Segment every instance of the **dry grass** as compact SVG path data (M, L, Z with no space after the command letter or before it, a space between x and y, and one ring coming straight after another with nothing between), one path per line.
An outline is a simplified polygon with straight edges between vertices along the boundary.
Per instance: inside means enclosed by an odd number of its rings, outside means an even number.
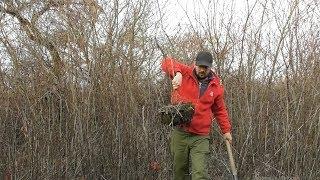
M81 3L70 1L62 1L58 3L43 1L17 4L13 1L0 2L0 27L6 27L0 30L0 51L1 55L0 78L0 177L7 179L170 179L172 172L169 144L170 127L165 127L159 123L156 114L158 108L169 102L170 87L166 77L162 77L159 71L159 61L161 56L153 41L154 23L163 23L151 14L157 10L156 2L142 0L133 2L121 3L117 1L97 3L88 0ZM276 177L280 179L317 179L320 175L319 137L320 127L320 104L319 91L320 87L319 28L314 26L305 29L304 19L314 22L313 11L319 10L319 4L303 0L302 5L293 3L286 15L276 11L270 3L259 1L258 6L263 7L252 10L261 13L257 26L251 26L253 16L249 11L244 22L235 23L231 18L221 19L221 28L215 29L209 20L202 25L189 23L195 26L186 32L162 39L161 45L175 57L184 59L186 63L191 63L191 59L198 49L209 48L216 56L216 71L221 75L226 91L226 100L233 126L234 143L233 148L239 175L244 179L267 179L265 177ZM212 153L209 168L211 177L230 177L226 149L216 126L212 132ZM266 33L264 25L272 16L280 22L274 34ZM311 11L304 11L300 9L303 4L308 4ZM202 28L207 33L201 34L193 30Z

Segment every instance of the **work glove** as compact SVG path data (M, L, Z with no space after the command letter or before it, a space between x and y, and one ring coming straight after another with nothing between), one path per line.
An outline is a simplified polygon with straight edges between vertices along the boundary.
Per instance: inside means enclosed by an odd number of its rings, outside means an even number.
M232 141L232 137L230 133L229 132L224 134L223 133L223 137L226 141L227 139L231 145Z
M176 89L181 85L182 81L182 74L179 72L178 71L172 80L173 89L175 90Z

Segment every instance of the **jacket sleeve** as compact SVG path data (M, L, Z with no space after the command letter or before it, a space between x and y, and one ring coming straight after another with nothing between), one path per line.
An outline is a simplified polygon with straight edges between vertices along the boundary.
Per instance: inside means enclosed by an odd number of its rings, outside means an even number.
M171 57L167 57L163 59L161 63L161 69L171 77L169 78L173 78L176 72L180 72L183 76L185 74L188 68L188 66L181 63L175 59Z
M214 103L211 108L212 108L212 111L216 119L221 131L223 134L227 133L231 131L231 125L229 119L227 110L225 104L224 99L223 90L222 88L222 93L217 96Z

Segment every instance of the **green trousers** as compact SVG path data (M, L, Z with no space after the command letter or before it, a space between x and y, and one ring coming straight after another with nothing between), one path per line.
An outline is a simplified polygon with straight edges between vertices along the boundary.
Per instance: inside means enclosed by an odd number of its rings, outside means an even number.
M172 131L171 142L171 150L173 157L173 166L174 180L184 180L189 179L191 173L192 180L208 180L207 166L207 162L209 153L209 136L202 136L191 134L179 129L175 129ZM191 172L189 172L189 163L191 160Z

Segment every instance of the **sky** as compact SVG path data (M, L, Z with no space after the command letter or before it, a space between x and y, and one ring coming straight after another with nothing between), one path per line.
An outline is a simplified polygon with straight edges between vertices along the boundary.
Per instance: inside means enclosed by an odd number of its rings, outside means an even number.
M190 26L191 22L196 25L198 20L203 21L208 17L211 19L216 19L216 24L223 18L230 18L231 14L230 12L234 12L233 14L233 18L238 19L240 14L245 14L247 1L245 0L228 0L224 1L210 0L159 0L160 9L158 6L158 12L163 11L161 12L166 14L163 16L162 22L166 28L166 30L169 34L175 31L180 28L185 28ZM255 1L249 0L248 4L251 6Z
M155 18L156 22L162 21L159 23L155 23L156 32L159 36L163 35L164 31L169 35L175 36L174 35L192 30L191 25L197 30L206 29L200 26L209 24L212 31L218 30L220 36L224 38L226 31L223 29L228 21L232 18L232 22L234 26L232 30L241 35L243 26L246 20L246 16L254 6L253 14L251 17L249 27L255 29L259 23L264 3L268 1L267 6L269 13L263 27L264 36L267 36L269 32L273 31L279 33L279 27L283 26L288 15L290 7L292 7L292 3L298 2L300 7L300 12L307 11L308 3L315 3L318 1L312 0L285 0L281 1L275 0L156 0L153 2L158 2L158 6L154 9L156 16ZM311 21L305 25L304 28L308 29L311 26L320 26L313 22L320 19L320 10L319 9L309 9L314 13L306 13L309 17L301 17L301 21ZM277 22L273 16L273 12L277 13L280 16ZM278 38L274 36L275 44ZM2 47L0 45L0 51L3 51ZM9 36L14 39L13 35ZM106 0L100 0L106 2Z
M268 22L267 20L268 29L275 28L270 30L277 31L277 26L284 24L289 14L291 8L297 3L299 8L299 13L304 13L308 15L306 18L312 24L320 19L320 6L318 0L280 0L282 1L274 0L156 0L159 5L157 10L158 14L162 13L163 17L161 20L169 34L180 28L184 28L190 26L190 24L199 25L198 21L204 21L208 18L215 21L211 23L218 29L223 18L225 22L232 17L234 23L236 22L245 23L246 16L252 8L253 9L250 21L257 24L260 20L265 3L268 13ZM278 23L275 19L275 13L278 17ZM313 11L313 13L307 13L307 11ZM318 3L317 7L313 6Z
M296 21L299 25L298 30L298 36L312 35L311 31L319 34L315 34L319 41L320 34L320 6L317 0L235 0L158 0L160 5L159 11L165 12L162 21L164 27L157 32L160 34L166 33L172 36L178 35L175 32L183 32L192 31L191 25L193 25L197 31L201 33L201 29L208 29L207 27L203 28L200 26L208 24L207 19L209 21L211 33L215 31L219 33L219 37L225 37L227 32L224 28L231 18L232 20L232 33L234 33L239 37L243 36L244 26L247 19L247 15L251 13L249 19L245 38L250 39L244 42L250 43L251 37L261 26L262 31L262 46L272 54L276 54L278 43L284 43L280 46L288 46L290 34L286 33L286 29L294 29ZM286 57L287 48L281 48L281 54L277 58L278 62L282 64ZM270 61L262 63L260 69L268 69L271 65L271 60L275 57L269 56ZM261 21L262 13L264 8L266 8L266 12L262 22ZM285 36L282 41L280 37L281 34ZM237 44L236 49L242 46ZM291 17L290 12L294 10ZM251 48L245 46L245 48ZM308 39L304 37L303 39Z

